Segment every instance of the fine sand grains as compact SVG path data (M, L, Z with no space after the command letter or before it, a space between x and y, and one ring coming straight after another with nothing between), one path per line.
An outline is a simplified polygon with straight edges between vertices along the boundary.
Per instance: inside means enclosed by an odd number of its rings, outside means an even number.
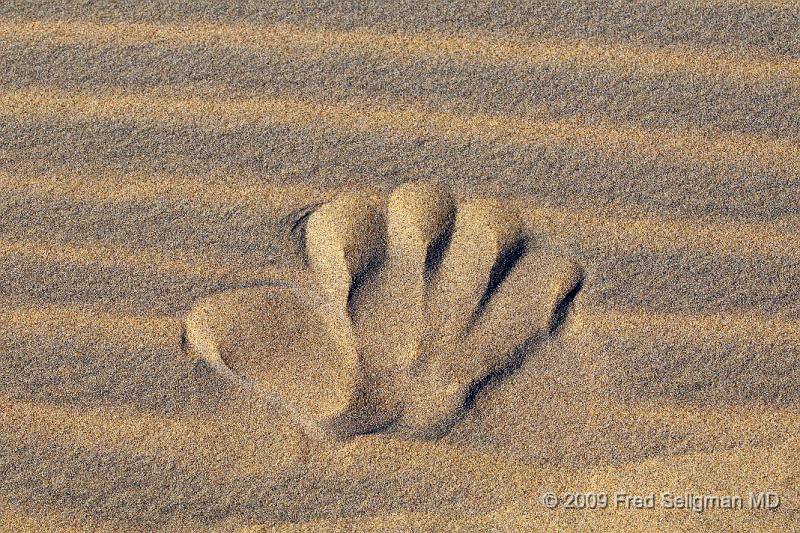
M448 2L254 2L143 0L136 2L61 2L6 0L0 2L0 453L0 532L99 531L796 531L800 522L800 174L800 3L796 0ZM680 495L741 496L764 491L780 496L778 509L566 509L566 494ZM555 510L543 504L547 492L561 498Z

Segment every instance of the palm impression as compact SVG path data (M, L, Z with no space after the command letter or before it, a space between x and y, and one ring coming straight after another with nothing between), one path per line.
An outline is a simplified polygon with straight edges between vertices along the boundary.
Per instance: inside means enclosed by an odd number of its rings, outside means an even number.
M338 439L382 430L429 438L444 434L461 416L479 388L491 378L512 371L534 347L555 333L582 281L581 271L573 261L539 249L525 234L520 216L510 206L488 198L456 204L448 189L439 184L426 182L401 185L387 199L361 194L343 195L315 210L307 219L305 230L307 269L292 286L269 286L233 290L213 295L197 303L185 319L185 337L190 353L232 379L244 381L272 395L305 426Z

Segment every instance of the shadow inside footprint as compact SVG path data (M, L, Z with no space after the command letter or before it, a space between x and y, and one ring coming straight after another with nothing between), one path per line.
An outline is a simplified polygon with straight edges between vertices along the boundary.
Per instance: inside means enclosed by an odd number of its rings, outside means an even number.
M389 431L427 439L446 433L488 384L498 382L522 365L526 354L562 328L571 304L583 284L581 271L572 261L531 247L519 215L509 206L492 199L457 204L447 188L435 183L408 183L397 188L388 199L357 194L345 195L297 217L308 267L295 286L286 290L266 287L219 293L197 303L186 318L185 351L205 360L223 376L249 384L265 392L300 422L320 435L339 439L358 434Z
M493 267L489 275L489 280L485 291L477 305L476 312L473 320L476 320L483 312L487 303L510 273L512 269L520 259L526 252L528 247L526 238L520 238L518 241L500 255Z

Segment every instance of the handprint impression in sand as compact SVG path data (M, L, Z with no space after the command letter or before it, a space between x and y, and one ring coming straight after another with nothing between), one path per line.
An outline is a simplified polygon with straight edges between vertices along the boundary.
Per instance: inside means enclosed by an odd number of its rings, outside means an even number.
M456 205L448 189L434 183L410 183L397 188L388 199L356 194L342 196L318 208L309 216L304 233L308 271L294 287L269 286L220 292L197 303L185 319L185 336L190 353L232 379L242 380L274 396L306 427L338 439L371 432L394 431L426 439L444 434L457 422L478 389L491 378L516 368L526 353L555 332L582 281L581 271L571 260L536 249L524 232L520 217L513 209L495 200L479 200Z

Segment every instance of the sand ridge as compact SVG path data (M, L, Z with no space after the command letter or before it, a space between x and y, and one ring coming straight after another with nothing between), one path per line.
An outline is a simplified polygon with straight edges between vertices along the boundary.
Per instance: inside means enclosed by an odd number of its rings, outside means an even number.
M713 73L748 77L763 81L772 77L784 77L796 83L800 77L800 66L796 60L778 57L743 49L733 58L723 49L706 48L700 52L689 47L655 48L632 47L595 39L566 41L553 39L534 44L524 41L517 36L472 35L468 38L442 35L431 32L421 33L394 32L390 34L360 30L338 31L282 24L269 28L240 24L194 24L189 27L176 24L139 24L101 23L86 21L1 21L0 37L58 44L90 42L97 44L120 44L161 43L175 46L196 44L221 45L261 49L268 47L301 55L328 53L332 50L342 53L367 48L373 52L390 56L432 57L489 63L500 61L528 63L575 62L585 65L623 70L633 68L659 73L681 70L701 74Z
M582 146L600 152L633 151L644 159L670 152L673 157L700 163L729 164L744 160L750 165L765 170L794 168L800 158L800 151L794 143L761 135L707 131L702 128L652 128L585 120L578 116L562 118L549 115L548 109L533 109L526 115L503 116L494 114L451 112L428 109L412 101L402 100L379 106L365 106L359 102L332 102L293 98L238 97L218 99L207 86L198 86L193 93L212 93L206 97L181 98L180 93L167 87L154 91L123 92L112 90L99 94L55 91L47 87L30 86L18 91L0 91L0 115L26 115L45 119L69 109L75 118L93 118L153 121L167 125L197 122L220 131L235 131L243 121L255 125L267 118L283 124L316 124L321 121L342 132L368 132L390 136L398 132L413 138L433 136L449 141L472 139L509 145L528 144L557 144L565 147Z

